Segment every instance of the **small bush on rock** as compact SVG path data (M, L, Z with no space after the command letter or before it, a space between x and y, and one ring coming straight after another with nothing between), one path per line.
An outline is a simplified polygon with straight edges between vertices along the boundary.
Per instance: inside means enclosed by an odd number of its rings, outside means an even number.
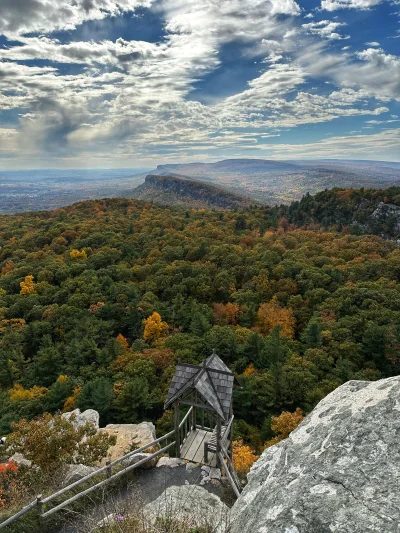
M7 450L12 453L19 452L34 465L40 468L44 475L52 475L64 465L72 463L81 463L89 465L93 465L107 455L109 447L115 443L115 438L101 432L97 432L95 426L89 423L75 428L72 417L69 421L61 415L52 416L46 412L45 414L31 421L24 419L12 424L12 432L7 439Z

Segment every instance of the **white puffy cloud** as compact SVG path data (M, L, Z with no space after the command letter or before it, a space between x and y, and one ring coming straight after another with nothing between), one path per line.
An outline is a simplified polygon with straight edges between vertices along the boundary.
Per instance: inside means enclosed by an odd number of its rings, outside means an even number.
M40 32L47 33L57 30L71 30L88 20L101 20L108 16L117 15L124 12L132 11L139 7L149 7L153 0L1 0L0 33L12 38L29 33Z
M150 0L68 0L27 0L28 7L36 6L37 11L29 22L24 16L7 25L8 35L17 34L19 43L8 48L0 48L0 110L18 109L21 117L15 127L0 134L1 154L17 154L21 145L32 161L41 154L47 157L86 159L110 157L117 161L127 161L131 158L146 160L154 153L166 160L175 156L189 159L202 150L206 153L221 149L260 149L260 140L279 135L282 129L330 121L345 116L378 116L388 112L386 102L399 96L399 59L373 47L354 54L330 52L332 40L345 38L340 34L341 22L325 20L302 25L299 4L294 1L268 0L166 0L154 2ZM50 35L52 29L74 27L81 21L105 17L151 3L164 22L165 35L158 43L121 39L112 40L60 42ZM257 63L259 70L247 84L230 96L218 95L204 103L196 101L192 92L197 81L220 66L222 48L230 42L242 51L244 60ZM308 89L307 82L321 76L337 86L319 95ZM61 20L52 8L54 4L73 11ZM41 27L44 19L48 26L45 35L34 36L25 34ZM23 62L37 59L46 61L52 66L34 66ZM39 18L39 14L46 4L50 17ZM65 65L76 65L71 71L77 74L64 74ZM19 0L13 0L14 11Z
M339 22L335 22L328 20L322 20L322 21L303 24L302 27L306 32L312 35L317 35L324 38L335 40L348 39L350 36L344 36L337 32L337 30L346 24Z

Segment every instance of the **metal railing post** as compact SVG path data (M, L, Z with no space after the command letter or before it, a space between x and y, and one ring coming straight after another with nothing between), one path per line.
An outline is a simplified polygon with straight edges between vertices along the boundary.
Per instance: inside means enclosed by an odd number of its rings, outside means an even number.
M42 494L41 494L39 495L38 495L36 500L38 516L39 516L39 520L42 516L44 511L44 505L42 501Z

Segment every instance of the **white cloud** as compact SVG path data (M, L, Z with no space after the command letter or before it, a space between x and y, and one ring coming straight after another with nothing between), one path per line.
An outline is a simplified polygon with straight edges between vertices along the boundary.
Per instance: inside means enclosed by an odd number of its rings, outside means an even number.
M48 33L55 30L71 30L88 20L98 20L125 12L132 11L141 6L149 7L153 0L1 0L0 33L12 38L29 33L38 32Z
M381 3L384 0L321 0L321 9L329 11L334 11L340 9L368 9L377 5Z
M19 45L0 49L0 109L17 109L20 114L19 124L0 134L1 154L18 154L21 146L33 162L37 157L72 158L88 160L107 157L115 161L146 160L156 153L164 160L175 157L190 158L195 153L229 149L261 149L259 140L278 135L286 128L331 121L346 116L378 116L388 112L387 101L400 95L399 58L372 47L353 55L349 53L332 53L332 40L345 38L340 33L343 23L327 20L302 24L299 4L293 1L263 0L165 0L152 5L165 23L165 36L157 43L120 39L115 40L59 42L48 34L40 36L24 35L28 28L39 28L42 20L37 12L29 22L25 16L14 20L14 32L19 34ZM198 101L192 91L198 80L220 66L220 50L230 42L243 51L243 58L259 66L259 71L246 87L227 97L219 95L205 104ZM48 31L91 19L107 16L141 5L150 5L153 0L59 0L35 0L42 7L47 5L50 17ZM62 19L50 5L67 6L76 14ZM320 86L314 79L322 77L325 83L323 95L314 94L307 82ZM52 62L50 67L30 66L19 62L37 59ZM61 64L78 65L73 74L66 75ZM34 0L26 0L31 8ZM225 86L230 88L230 77Z
M269 148L273 157L296 159L302 157L309 158L311 154L315 158L324 158L363 159L372 159L395 160L400 142L400 129L390 129L374 134L365 134L333 137L313 143L301 144L284 144L264 146L263 149Z
M350 36L343 36L336 30L346 25L345 23L335 22L327 20L322 20L322 21L303 24L302 27L306 33L313 35L317 35L321 37L333 40L337 40L348 39Z

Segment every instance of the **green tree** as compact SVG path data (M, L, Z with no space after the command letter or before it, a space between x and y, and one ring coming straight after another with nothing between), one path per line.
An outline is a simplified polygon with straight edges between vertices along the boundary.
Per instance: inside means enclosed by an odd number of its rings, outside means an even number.
M320 321L311 320L303 331L301 335L301 340L305 347L305 349L314 348L319 348L322 344L322 336L321 334L322 326Z
M141 420L145 417L146 410L150 407L149 389L148 388L147 381L138 377L134 377L125 385L117 396L114 403L117 417L119 421L126 423L135 423Z
M86 383L83 388L78 398L77 405L81 410L93 409L99 412L101 424L106 425L109 421L111 417L111 411L114 399L114 393L112 383L104 377L99 377Z

